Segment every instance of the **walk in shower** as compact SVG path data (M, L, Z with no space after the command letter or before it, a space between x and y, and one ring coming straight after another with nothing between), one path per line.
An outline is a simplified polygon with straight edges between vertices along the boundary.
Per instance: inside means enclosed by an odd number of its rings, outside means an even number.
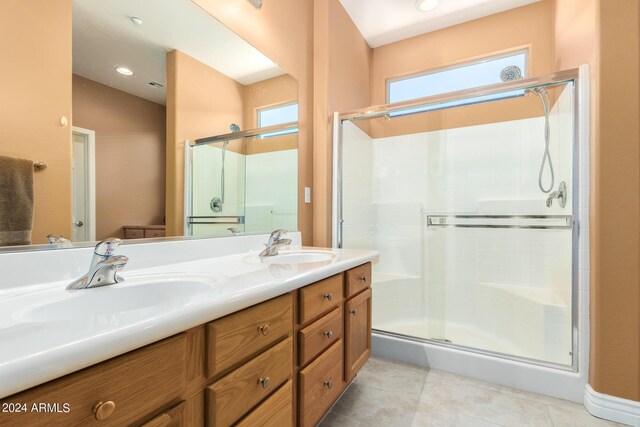
M579 109L581 98L578 69L535 78L522 79L335 115L334 171L334 245L344 248L376 249L381 257L373 267L373 309L374 344L417 342L428 360L430 349L444 348L473 355L573 372L578 371L578 329L579 169Z
M203 138L188 143L185 152L185 200L184 223L185 235L202 237L228 236L236 234L269 232L275 229L297 230L297 181L298 174L297 121L244 131L237 129L231 133Z

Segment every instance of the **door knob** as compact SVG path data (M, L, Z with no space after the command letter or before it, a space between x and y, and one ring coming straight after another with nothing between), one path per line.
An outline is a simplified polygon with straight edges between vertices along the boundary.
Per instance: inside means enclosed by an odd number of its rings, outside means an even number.
M74 225L78 227L82 227L84 225L83 221L79 221L81 220L73 222L73 226Z

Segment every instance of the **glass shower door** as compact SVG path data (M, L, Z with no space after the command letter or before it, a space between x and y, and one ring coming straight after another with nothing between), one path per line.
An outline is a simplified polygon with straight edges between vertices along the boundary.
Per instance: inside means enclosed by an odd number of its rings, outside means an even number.
M380 250L380 260L373 268L373 326L375 330L462 348L562 366L571 366L573 342L572 306L574 239L573 221L574 139L574 86L570 82L546 86L543 92L532 90L522 91L511 98L472 103L467 97L461 105L450 102L425 108L422 113L407 115L396 114L342 122L341 183L342 247Z

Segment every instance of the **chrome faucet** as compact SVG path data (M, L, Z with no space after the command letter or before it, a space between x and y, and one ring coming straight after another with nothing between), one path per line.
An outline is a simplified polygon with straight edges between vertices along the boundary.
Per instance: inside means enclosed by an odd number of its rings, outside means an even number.
M548 197L546 201L546 206L551 207L554 199L557 199L560 207L563 208L565 207L567 199L567 192L566 185L564 181L562 181L559 186L557 191L552 192Z
M121 242L121 239L115 238L110 238L98 243L95 248L89 270L85 275L68 285L66 289L71 290L83 289L102 286L115 284L125 280L117 275L118 271L122 270L129 260L125 255L113 255Z
M50 234L48 236L47 234L48 243L51 244L69 244L72 242L71 241L62 235L58 235Z
M281 237L287 234L287 230L279 229L272 232L267 243L265 249L258 255L262 258L263 257L275 256L278 255L278 250L281 246L285 246L291 244L291 239L282 239Z

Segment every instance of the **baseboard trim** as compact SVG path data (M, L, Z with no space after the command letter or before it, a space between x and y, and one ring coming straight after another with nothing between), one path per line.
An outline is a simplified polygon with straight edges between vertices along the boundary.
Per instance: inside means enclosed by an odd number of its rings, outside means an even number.
M640 402L621 398L597 392L588 383L585 388L584 399L584 405L589 412L593 415L600 418L625 424L636 427L640 427Z

